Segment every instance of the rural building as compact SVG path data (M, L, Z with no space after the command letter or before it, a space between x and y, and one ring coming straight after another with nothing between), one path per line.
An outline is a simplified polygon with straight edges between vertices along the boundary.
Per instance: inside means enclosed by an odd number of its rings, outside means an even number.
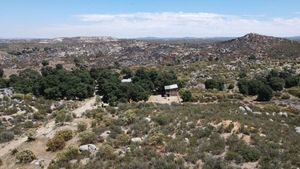
M122 79L121 82L124 83L131 83L132 81L132 79L130 78L126 79Z
M165 92L165 96L169 97L172 96L178 96L178 85L176 84L171 84L173 85L164 86Z

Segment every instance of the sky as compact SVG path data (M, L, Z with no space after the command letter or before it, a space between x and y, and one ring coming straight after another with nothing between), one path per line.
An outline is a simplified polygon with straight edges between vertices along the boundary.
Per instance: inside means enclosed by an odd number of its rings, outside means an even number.
M86 36L110 36L120 38L153 37L226 37L241 36L250 32L274 36L279 36L283 37L300 35L300 0L105 0L1 0L0 9L0 38L48 38L63 37Z

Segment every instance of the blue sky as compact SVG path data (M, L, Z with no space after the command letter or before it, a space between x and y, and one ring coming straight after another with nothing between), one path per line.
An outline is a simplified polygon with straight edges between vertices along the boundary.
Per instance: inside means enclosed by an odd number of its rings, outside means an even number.
M5 38L27 38L73 36L102 36L127 37L186 37L239 36L249 32L255 32L263 34L278 36L293 36L300 35L300 0L106 0L11 0L2 0L0 8L0 37Z

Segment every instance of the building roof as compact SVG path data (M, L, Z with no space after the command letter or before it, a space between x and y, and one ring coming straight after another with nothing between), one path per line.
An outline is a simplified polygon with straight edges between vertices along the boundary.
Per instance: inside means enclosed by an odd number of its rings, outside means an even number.
M132 79L130 78L128 79L122 79L121 82L124 83L131 83L132 81Z
M167 90L178 89L178 85L176 84L171 84L173 85L164 86L164 89Z

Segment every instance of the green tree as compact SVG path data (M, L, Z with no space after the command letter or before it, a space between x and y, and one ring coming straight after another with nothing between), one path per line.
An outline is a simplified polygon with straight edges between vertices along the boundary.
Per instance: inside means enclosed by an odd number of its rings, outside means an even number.
M43 59L42 64L44 67L49 65L49 61L45 60L44 61Z
M86 131L79 134L79 140L81 144L90 144L95 142L96 138L96 134L94 132Z
M36 157L32 151L28 150L24 150L22 151L17 153L16 155L16 159L21 163L29 163L35 159L36 159Z
M224 82L219 80L211 79L209 79L205 81L205 88L208 89L215 89L220 90L220 91L224 89Z
M4 75L4 71L1 67L0 69L0 77L1 79Z
M282 79L278 77L272 77L271 79L270 77L269 83L270 87L275 91L279 91L283 90L285 83L286 82Z
M188 90L184 90L180 92L180 95L183 101L184 102L188 102L192 101L192 93Z
M286 77L285 83L285 87L287 88L296 87L294 86L299 86L300 84L300 76L291 76L287 78Z
M81 132L86 130L87 128L87 123L82 121L80 121L79 123L78 121L77 128L78 132Z
M56 137L51 138L53 139L49 139L46 145L47 146L47 150L52 151L54 152L58 150L62 150L65 146L66 143L65 142L64 138L60 136L56 136Z
M272 87L270 87L267 85L263 85L259 87L257 100L260 101L269 101L271 100L273 96L273 92L271 88Z

